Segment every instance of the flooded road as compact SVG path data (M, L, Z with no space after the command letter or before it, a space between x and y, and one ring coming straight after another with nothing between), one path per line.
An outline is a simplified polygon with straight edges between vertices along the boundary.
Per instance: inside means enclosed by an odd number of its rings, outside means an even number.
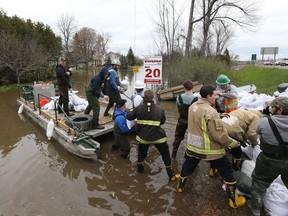
M65 150L54 140L47 140L45 131L25 116L16 114L18 109L16 102L17 92L9 92L0 94L1 104L0 127L1 131L0 142L0 177L1 181L0 188L0 215L7 216L15 215L28 216L44 216L49 215L58 216L123 215L182 215L186 216L207 215L233 215L238 216L251 215L247 206L235 210L228 207L228 199L225 191L221 189L222 183L220 177L212 178L208 176L208 163L201 161L193 175L189 178L184 192L179 194L176 190L176 182L169 181L161 158L155 148L151 147L144 164L145 170L143 174L137 173L137 144L132 134L130 138L132 147L130 157L126 159L121 158L120 151L111 151L111 146L114 141L112 132L97 139L101 144L101 149L98 161L85 160L74 155ZM160 104L166 111L167 121L164 126L168 136L168 143L171 150L178 116L174 102L161 102ZM185 139L180 148L176 160L172 164L178 173L181 169L185 144Z

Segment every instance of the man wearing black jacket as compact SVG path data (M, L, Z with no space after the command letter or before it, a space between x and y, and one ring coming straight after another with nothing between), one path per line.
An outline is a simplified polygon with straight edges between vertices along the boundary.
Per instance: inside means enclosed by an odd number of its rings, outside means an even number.
M104 82L108 75L108 70L104 68L99 72L99 74L91 79L90 85L87 91L86 92L86 96L89 104L86 108L84 114L89 114L91 110L93 111L92 128L93 129L102 129L106 128L104 126L99 124L99 119L100 107L99 100L98 102L99 97L103 97L105 100L109 100L109 97L103 94L102 91L102 86Z
M68 106L69 102L69 96L68 92L71 88L72 89L69 78L72 74L65 66L66 62L65 58L61 57L60 58L57 65L56 66L56 75L58 86L60 96L58 104L58 113L62 113L62 106L63 104L63 109L66 115L68 116L72 116L73 114L69 112Z
M151 145L154 145L160 153L163 161L166 167L166 170L170 180L175 180L175 176L173 171L171 167L171 159L167 142L167 137L165 132L161 125L165 123L166 119L165 112L163 108L154 103L153 98L154 96L153 91L148 89L144 93L144 102L131 111L128 112L126 119L131 120L137 119L137 132L136 139L139 143L138 154L138 171L143 174L144 170L143 162L147 156L148 150Z

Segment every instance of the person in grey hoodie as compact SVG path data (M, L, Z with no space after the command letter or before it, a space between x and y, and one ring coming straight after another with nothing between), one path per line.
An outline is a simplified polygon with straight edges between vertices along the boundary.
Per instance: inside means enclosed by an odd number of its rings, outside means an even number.
M257 158L255 167L252 176L251 199L248 205L254 215L260 215L262 207L262 201L267 189L274 180L280 175L284 184L288 188L288 117L288 97L278 97L272 101L270 111L272 115L269 115L268 108L263 110L264 117L260 121L257 126L256 131L260 136L260 147L262 151ZM288 214L288 208L287 210L287 216Z

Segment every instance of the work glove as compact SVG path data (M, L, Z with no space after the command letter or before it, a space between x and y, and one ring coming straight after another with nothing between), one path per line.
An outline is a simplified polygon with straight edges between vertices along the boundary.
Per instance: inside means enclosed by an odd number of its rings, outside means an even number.
M68 71L67 70L66 75L70 76L70 72Z
M270 106L267 106L267 107L263 109L262 113L265 115L270 115Z

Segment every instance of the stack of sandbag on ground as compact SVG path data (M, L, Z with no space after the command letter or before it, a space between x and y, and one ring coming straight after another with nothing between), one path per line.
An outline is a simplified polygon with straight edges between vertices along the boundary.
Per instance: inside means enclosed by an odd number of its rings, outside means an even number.
M265 207L265 210L272 216L287 216L288 214L288 190L284 184L280 176L278 176L278 177L270 186L267 190L263 200L263 203Z
M263 203L266 211L272 216L288 216L288 190L282 181L279 175L273 182L267 190L265 195L263 199ZM244 160L241 167L241 171L235 172L235 178L237 179L239 190L243 193L247 195L251 195L252 178L251 176L254 169L257 157L261 151L260 146L258 145L254 147L249 145L246 147L242 147L242 151L246 154L249 160Z

